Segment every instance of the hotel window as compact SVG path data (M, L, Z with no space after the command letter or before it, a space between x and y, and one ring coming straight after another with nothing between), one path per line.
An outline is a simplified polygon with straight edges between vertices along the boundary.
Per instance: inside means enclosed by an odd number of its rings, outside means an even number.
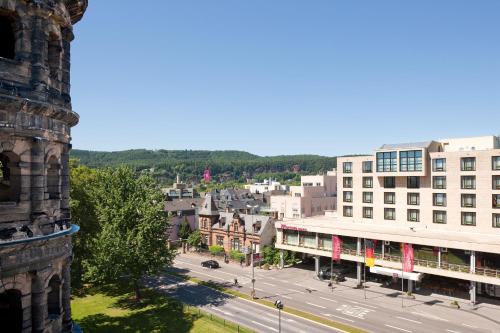
M363 207L363 218L365 218L372 219L373 217L373 208L371 207Z
M492 188L495 190L500 190L500 175L498 176L493 176L492 179L493 184Z
M444 176L434 176L433 179L433 188L436 189L446 189L446 177Z
M446 223L446 218L447 216L446 211L434 210L433 213L433 223L444 224Z
M332 239L331 235L322 234L318 234L319 249L326 250L332 250Z
M287 230L283 230L283 242L284 244L293 245L297 245L298 243L298 235L297 231Z
M500 156L493 156L492 159L492 170L500 170Z
M461 179L461 188L464 189L475 189L476 187L476 180L475 176L462 176Z
M299 246L301 246L311 248L317 248L316 237L315 233L305 232L299 234Z
M343 172L346 173L352 173L352 162L343 162Z
M377 162L376 160L377 166L377 172L396 172L397 170L397 156L396 152L379 152L376 154Z
M353 213L353 210L352 206L344 206L343 209L343 216L346 217L352 217Z
M473 157L464 157L466 158L461 158L461 171L475 171L475 165L476 159Z
M384 208L384 219L387 220L395 220L395 209L393 208Z
M369 173L373 172L372 167L372 161L363 161L362 164L362 172L365 173Z
M385 192L384 195L384 203L387 204L395 204L396 199L396 195L395 192Z
M419 198L419 193L408 193L407 196L407 204L410 205L419 205L419 201L420 197Z
M363 192L363 203L373 203L373 192Z
M414 171L422 171L422 151L420 150L413 150L411 151L401 151L400 154L400 171L404 172L409 171L409 172Z
M415 189L420 188L420 177L410 176L412 177L407 177L407 188L410 188Z
M417 209L408 209L407 212L407 220L411 222L418 222L420 221L419 210Z
M352 200L353 192L351 191L344 191L343 194L343 201L346 202L352 202Z
M446 194L444 193L434 193L433 196L433 205L436 206L446 206Z
M352 188L353 184L352 181L352 177L343 177L343 187L346 188Z
M373 178L371 177L363 177L363 188L372 188L373 186Z
M433 164L433 171L437 172L442 171L446 171L446 159L444 158L441 158L437 159L433 159L432 166Z
M461 215L461 223L462 225L475 226L476 224L476 213L474 212L462 212Z
M395 188L396 186L396 182L395 177L384 177L384 188Z
M223 246L224 246L224 237L222 236L216 236L216 245Z
M492 208L500 208L500 194L493 194L492 197Z
M493 227L498 228L500 228L500 214L492 214L493 222L492 220L493 224Z
M462 194L461 197L461 206L463 207L472 208L476 206L476 195L474 194Z

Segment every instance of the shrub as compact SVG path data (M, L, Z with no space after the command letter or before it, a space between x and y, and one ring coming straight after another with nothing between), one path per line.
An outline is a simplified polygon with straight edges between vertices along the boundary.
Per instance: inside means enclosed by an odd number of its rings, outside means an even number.
M219 255L223 253L224 252L224 248L222 246L218 245L211 245L213 246L209 246L209 250L212 255Z
M235 260L240 261L245 258L245 254L242 253L236 250L232 250L230 253L230 258L234 259Z

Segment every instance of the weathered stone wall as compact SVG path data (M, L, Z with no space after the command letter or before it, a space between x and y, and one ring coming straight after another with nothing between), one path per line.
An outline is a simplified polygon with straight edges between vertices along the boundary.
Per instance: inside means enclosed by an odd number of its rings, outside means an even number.
M73 39L72 27L82 16L87 6L87 0L0 0L0 20L12 28L14 56L0 58L0 192L0 302L10 302L7 306L22 314L22 325L15 327L14 331L51 333L71 331L70 290L70 267L72 255L71 234L77 229L71 226L69 206L69 159L71 127L78 123L79 117L72 109L70 94L70 44ZM11 312L0 310L0 319L9 321ZM7 40L1 39L0 48L10 46L1 44ZM1 297L8 294L17 296Z

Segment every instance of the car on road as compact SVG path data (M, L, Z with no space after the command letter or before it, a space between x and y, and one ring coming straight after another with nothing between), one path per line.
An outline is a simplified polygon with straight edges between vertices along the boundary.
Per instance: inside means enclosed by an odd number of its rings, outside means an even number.
M214 260L209 260L201 262L201 266L213 269L211 268L219 268L220 266L218 262Z
M333 265L333 271L330 266L324 266L320 268L319 274L320 278L325 279L323 280L328 280L332 279L341 282L345 281L345 275L350 271L349 267L348 267L341 265Z

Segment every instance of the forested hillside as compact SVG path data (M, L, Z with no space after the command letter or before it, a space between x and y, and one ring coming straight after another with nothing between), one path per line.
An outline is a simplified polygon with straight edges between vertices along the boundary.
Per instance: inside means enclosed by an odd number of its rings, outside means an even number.
M299 174L312 174L326 172L336 166L336 157L327 157L315 155L290 155L263 157L240 151L215 151L193 150L152 150L140 149L115 152L99 152L74 149L71 153L71 157L79 159L80 163L92 167L100 167L124 165L130 166L138 170L153 169L155 176L163 182L172 182L178 172L184 180L195 181L201 179L204 169L209 167L214 180L225 181L230 180L243 181L247 178L252 177L263 178L258 176L264 174L281 179L288 179L295 178Z

